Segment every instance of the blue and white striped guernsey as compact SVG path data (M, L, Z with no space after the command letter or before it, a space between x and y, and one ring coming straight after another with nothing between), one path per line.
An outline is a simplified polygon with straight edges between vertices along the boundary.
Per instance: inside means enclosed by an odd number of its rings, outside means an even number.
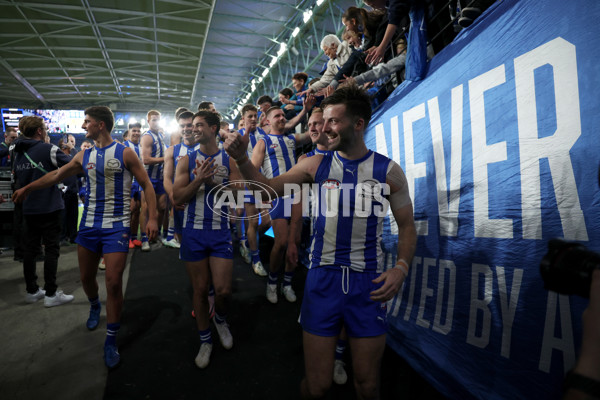
M124 142L123 145L132 149L136 154L141 161L141 156L139 144L135 144L128 140ZM133 181L133 182L137 182L134 176Z
M193 146L189 146L182 142L174 146L173 147L173 163L174 161L173 170L173 180L174 182L175 173L177 165L180 159L187 155L191 155L195 152L199 150L201 144L197 144Z
M153 142L152 146L151 157L156 158L164 157L166 146L165 148L164 137L160 132L156 133L149 130L142 135L143 136L149 135L152 138ZM144 165L151 180L163 180L163 163L158 163L160 164Z
M311 242L314 234L314 223L315 225L312 205L314 203L315 195L316 195L311 188L308 194L308 200L309 204L308 209L309 215L307 215L311 220L309 237ZM305 154L306 158L316 155L331 155L333 151L325 150L320 150L316 148L315 149Z
M202 184L197 192L189 201L185 206L183 227L198 229L229 229L228 206L224 205L216 211L214 205L216 201L214 194L211 191L212 187L207 187L206 184ZM229 181L230 169L230 159L226 152L222 150L213 155L207 155L198 150L194 153L190 154L188 167L190 183L195 177L193 171L196 167L196 160L201 161L208 158L213 158L217 167L217 172L213 177L214 185L220 185Z
M248 156L251 160L252 156L253 150L259 140L266 135L265 131L263 130L259 127L257 127L255 131L250 134L249 139L249 143L247 151ZM245 135L246 134L246 130L247 129L243 128L238 131L241 135Z
M94 147L85 150L82 164L86 178L86 192L84 209L80 226L107 229L129 227L130 223L130 193L132 182L132 174L125 166L123 154L126 147L120 143L115 142L103 148Z
M315 182L319 187L320 193L317 195L313 230L314 234L311 246L310 268L328 265L345 266L359 272L367 271L382 272L383 254L380 243L382 238L383 220L386 213L382 211L382 203L376 200L367 201L368 206L360 206L357 201L365 205L365 195L373 200L373 189L361 190L361 188L378 188L377 184L385 185L387 175L394 162L383 155L370 151L360 160L345 160L336 152L324 156L315 176ZM383 190L378 190L376 194L383 197ZM366 211L360 216L362 210Z
M132 149L136 154L141 161L141 155L139 146L139 142L138 144L134 144L134 143L128 140L124 142L123 145L128 147Z
M293 135L274 135L268 134L261 138L265 143L265 156L263 162L262 169L263 175L269 179L280 175L286 172L293 167L296 163L295 153L296 141Z

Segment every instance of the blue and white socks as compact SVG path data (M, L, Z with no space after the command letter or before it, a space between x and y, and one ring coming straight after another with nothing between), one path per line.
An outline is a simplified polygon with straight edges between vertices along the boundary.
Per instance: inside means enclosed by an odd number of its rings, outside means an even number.
M108 345L116 346L116 337L120 328L120 323L108 323L107 326L107 333L105 342L105 346Z

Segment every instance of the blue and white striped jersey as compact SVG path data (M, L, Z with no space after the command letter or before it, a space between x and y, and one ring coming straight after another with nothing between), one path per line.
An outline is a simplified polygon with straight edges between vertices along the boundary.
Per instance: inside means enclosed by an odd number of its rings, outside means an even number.
M129 227L130 223L130 193L132 182L132 174L125 166L123 155L126 146L116 142L103 148L93 147L85 151L83 158L83 167L86 177L85 188L86 192L84 209L80 226L107 229Z
M173 146L173 163L174 161L173 170L173 180L174 182L175 173L177 165L180 159L187 155L191 155L195 152L199 150L201 144L197 144L193 146L188 146L183 142Z
M136 154L141 161L141 155L139 145L139 143L137 144L132 143L132 142L128 140L124 142L123 145L128 147L132 149Z
M209 186L202 184L196 194L189 201L185 206L183 227L198 229L229 229L228 206L224 205L218 209L215 209L216 198L214 194L211 190L215 186ZM199 150L189 155L189 160L188 169L190 182L196 178L193 171L196 167L196 160L201 161L208 158L213 158L217 167L217 172L213 177L214 184L219 185L229 182L230 168L230 159L224 150L219 150L216 154L210 155L206 155Z
M345 160L336 152L324 156L315 176L315 182L318 186L320 193L316 193L313 226L313 240L311 245L310 268L327 265L346 266L359 272L368 271L382 272L383 254L380 243L382 239L383 220L388 210L384 208L383 199L390 191L385 191L387 175L393 165L393 160L370 150L364 157L358 160Z
M165 152L166 148L163 135L159 132L157 133L147 130L142 136L148 135L152 137L153 142L152 146L151 157L157 158L164 157ZM158 163L160 164L144 165L147 171L150 179L157 180L163 180L163 163Z
M296 163L295 153L296 141L293 135L273 135L269 134L261 138L265 143L265 154L262 167L262 174L269 179L280 175L291 169Z
M313 209L312 205L314 202L315 194L312 189L308 193L308 201L309 203L307 209L309 214L305 216L310 217L311 222L310 227L310 235L309 235L311 242L314 234L314 223L315 225L314 218L316 216L312 214ZM305 154L306 158L316 155L331 155L333 151L325 151L315 148L315 149Z
M132 149L136 154L141 161L141 154L139 144L135 144L130 141L125 141L123 144L123 145ZM134 176L133 181L133 182L137 182Z
M251 133L249 139L249 143L247 151L248 156L251 160L252 156L253 150L259 140L266 135L265 131L259 127L257 127L255 131ZM245 135L246 134L246 130L247 129L243 128L238 131L241 135Z

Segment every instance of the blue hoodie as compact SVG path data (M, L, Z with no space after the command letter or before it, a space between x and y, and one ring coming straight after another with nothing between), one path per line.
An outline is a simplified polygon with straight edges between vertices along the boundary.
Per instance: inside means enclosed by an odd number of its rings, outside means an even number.
M23 137L15 140L13 153L14 157L13 171L15 179L15 188L21 188L45 175L45 173L31 163L24 153L26 152L33 161L48 172L54 171L69 162L70 158L60 150L57 146L38 140ZM64 208L64 204L61 191L55 184L53 186L35 191L30 192L23 204L23 213L27 215L34 214L47 214Z

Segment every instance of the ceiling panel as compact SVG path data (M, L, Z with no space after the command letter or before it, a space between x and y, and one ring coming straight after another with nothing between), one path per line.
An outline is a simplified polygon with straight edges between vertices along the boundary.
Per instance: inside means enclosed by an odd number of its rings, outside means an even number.
M30 1L0 0L0 105L5 106L79 108L95 104L106 104L117 110L156 108L168 113L180 105L195 108L200 101L211 100L227 118L249 94L252 79L257 87L250 95L248 102L265 93L273 95L276 87L289 85L290 69L306 70L313 76L325 60L318 46L322 35L339 30L339 11L358 2L351 0L326 0L318 7L315 0L127 0L58 0ZM257 81L283 42L302 51L299 56L284 54L266 77ZM306 25L301 18L306 9L313 9L313 17ZM291 34L295 27L302 28L298 37L292 39Z

